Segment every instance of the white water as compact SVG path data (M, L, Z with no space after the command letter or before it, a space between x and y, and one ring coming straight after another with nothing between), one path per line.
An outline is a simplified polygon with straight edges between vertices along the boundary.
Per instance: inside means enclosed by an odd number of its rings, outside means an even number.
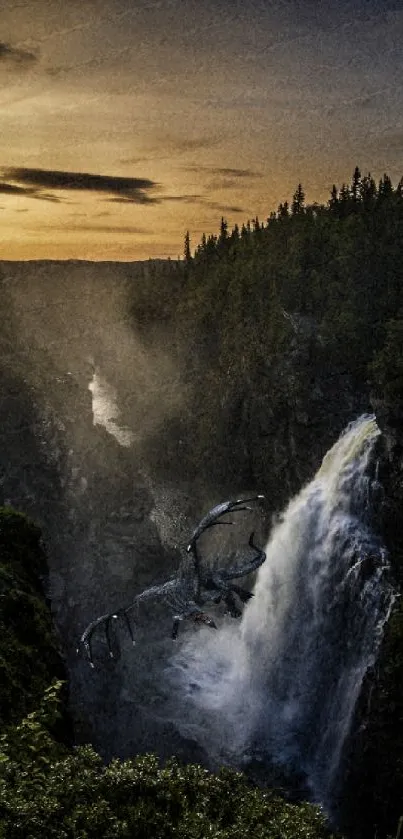
M93 425L102 425L117 441L122 447L130 447L134 439L132 431L127 427L120 426L117 421L119 417L120 413L117 403L117 395L116 391L100 373L94 369L93 376L88 388L92 395Z
M343 747L350 731L357 700L368 668L372 666L393 599L386 553L370 526L372 501L376 482L370 454L379 432L374 419L366 415L351 425L328 453L313 481L292 501L267 543L267 560L260 569L255 588L255 596L249 603L240 624L227 618L218 633L204 631L187 639L172 663L174 677L186 697L185 708L180 702L181 730L197 738L217 760L241 764L251 756L257 756L305 777L313 798L330 808L339 777Z

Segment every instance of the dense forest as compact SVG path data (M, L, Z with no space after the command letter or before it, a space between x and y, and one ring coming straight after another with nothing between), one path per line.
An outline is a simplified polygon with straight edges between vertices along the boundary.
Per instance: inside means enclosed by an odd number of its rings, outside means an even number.
M395 465L382 467L385 497L378 523L389 547L397 591L403 584L403 541L399 513L403 496L401 468L403 413L403 180L394 186L386 173L377 184L369 174L362 176L357 166L350 183L332 189L327 205L307 204L302 186L263 222L256 218L231 230L223 217L217 235L204 236L195 248L185 235L183 261L150 264L148 281L129 284L131 320L146 346L165 343L178 364L178 386L184 394L182 410L167 417L163 434L150 435L144 443L156 476L177 466L178 479L205 484L230 495L252 487L265 492L275 513L311 478L335 437L357 414L375 409ZM3 634L0 649L3 736L0 741L0 837L106 837L119 836L238 837L251 832L258 837L324 837L328 834L321 815L310 805L293 805L268 791L260 792L235 772L213 775L198 767L182 767L174 761L162 769L152 756L106 766L90 747L72 749L68 720L63 712L64 702L59 683L51 687L52 678L65 679L40 582L46 570L38 529L9 509L0 510L1 585L0 618ZM346 835L362 838L394 836L402 813L403 769L402 685L403 681L403 614L399 599L378 662L365 688L372 701L364 722L358 717L350 755L346 755L346 783L341 804ZM29 678L35 660L37 679Z
M301 414L301 425L326 424L329 411L341 404L336 392L349 389L351 406L370 407L369 394L395 401L403 395L403 179L395 188L386 173L377 184L370 175L362 177L357 166L351 184L333 188L327 205L305 204L304 192L300 184L290 204L284 202L264 223L256 219L230 231L223 217L218 235L203 236L192 257L188 233L185 237L184 261L154 271L147 289L134 287L132 305L134 317L146 338L164 329L179 358L187 358L185 378L193 394L183 423L183 457L192 467L203 471L203 459L208 458L217 478L230 481L267 480L271 458L264 455L265 444L274 428L277 438L286 413ZM299 487L299 476L291 476L279 504ZM254 455L259 444L263 450L260 468ZM352 416L347 412L339 427ZM228 473L229 458L234 468Z

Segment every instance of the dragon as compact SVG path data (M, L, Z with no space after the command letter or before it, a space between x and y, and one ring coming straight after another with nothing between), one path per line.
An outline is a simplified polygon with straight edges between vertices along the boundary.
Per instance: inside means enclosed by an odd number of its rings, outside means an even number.
M232 525L233 521L224 521L220 519L228 513L251 510L250 503L262 500L264 496L258 495L251 498L223 502L214 507L203 517L193 533L186 549L187 554L192 556L193 560L187 574L181 566L177 575L164 583L148 587L134 598L130 604L115 611L99 616L87 626L81 636L78 651L83 648L91 667L94 667L92 640L95 632L101 627L104 632L110 657L113 657L111 628L114 621L123 620L134 646L135 642L133 628L134 618L131 613L135 612L142 602L159 598L164 600L173 613L172 639L176 640L181 621L187 620L217 629L215 622L204 610L204 606L218 604L223 600L231 617L239 617L242 613L236 598L244 604L254 595L250 592L232 581L248 575L261 566L266 558L265 552L255 544L253 531L250 535L248 545L255 553L239 565L228 568L206 568L202 563L197 544L201 535L213 526L222 525Z

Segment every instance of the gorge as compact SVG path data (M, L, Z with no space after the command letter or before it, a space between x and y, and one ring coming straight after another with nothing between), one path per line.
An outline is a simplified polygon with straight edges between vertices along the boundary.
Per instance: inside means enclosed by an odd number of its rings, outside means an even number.
M351 247L356 215L345 234L351 269L343 261L348 302L341 304L335 271L341 262L329 235L326 270L333 280L321 286L316 273L309 274L309 249L321 220L289 219L289 229L275 231L307 249L288 251L303 264L305 286L288 264L282 291L277 266L259 238L237 262L227 243L209 273L201 258L193 264L2 263L0 287L5 318L1 338L0 501L30 515L41 527L50 571L48 592L70 682L70 711L76 743L92 742L105 760L151 751L216 768L221 762L245 769L259 784L270 778L276 786L322 803L341 826L359 838L376 824L384 837L395 828L399 817L401 638L402 535L399 514L402 492L401 404L393 362L399 326L390 327L385 294L373 306L359 294L358 256ZM77 637L88 622L101 613L116 608L147 585L166 579L178 566L193 526L208 508L222 499L258 491L267 495L263 517L242 520L228 537L217 533L206 545L206 556L229 556L240 550L252 528L269 555L257 578L254 597L239 624L218 611L219 634L188 631L173 650L170 635L170 616L162 609L145 612L134 648L122 637L120 657L111 662L105 645L98 645L95 673L76 653ZM214 286L215 320L207 320ZM325 261L321 252L315 255L316 272ZM365 363L374 363L369 384Z

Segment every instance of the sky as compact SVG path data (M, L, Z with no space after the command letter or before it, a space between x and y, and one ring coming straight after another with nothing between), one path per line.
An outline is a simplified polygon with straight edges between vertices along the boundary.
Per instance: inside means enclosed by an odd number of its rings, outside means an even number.
M350 181L355 164L378 179L386 170L396 184L403 174L403 0L153 0L2 0L0 27L0 259L78 259L126 261L182 255L184 234L189 228L193 248L203 235L217 232L223 215L231 226L257 216L262 221L302 183L309 201L327 201L332 184Z

